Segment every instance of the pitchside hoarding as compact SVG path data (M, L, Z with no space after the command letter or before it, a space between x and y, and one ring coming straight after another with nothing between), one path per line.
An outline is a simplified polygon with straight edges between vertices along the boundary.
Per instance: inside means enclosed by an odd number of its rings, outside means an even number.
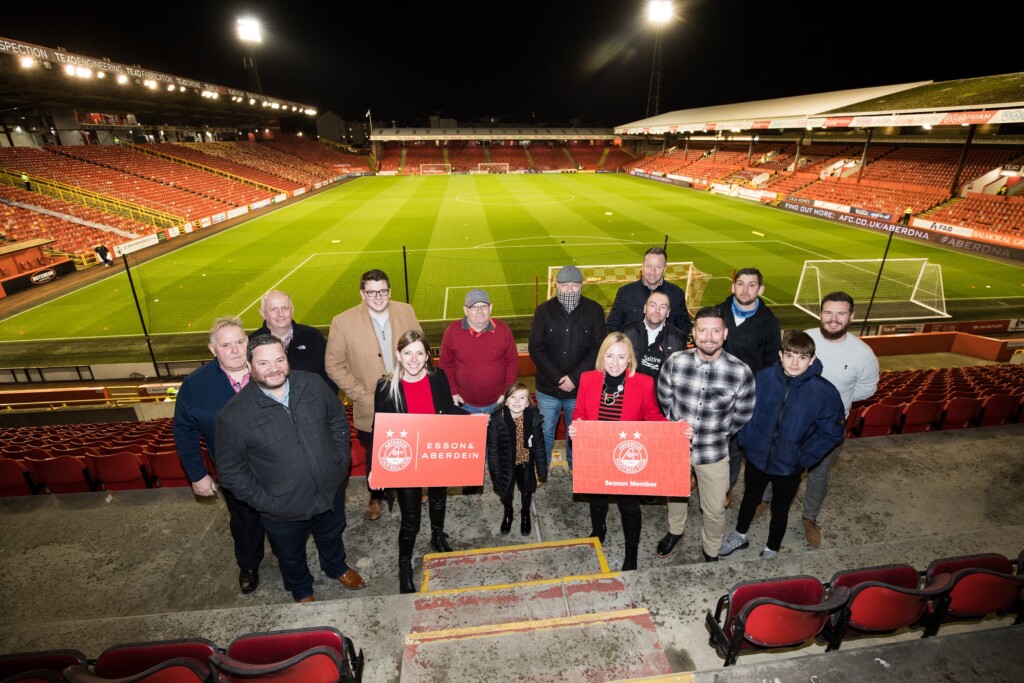
M377 413L374 422L374 443L371 455L373 459L369 482L371 489L419 487L481 486L484 477L487 417L483 415L434 415Z
M689 442L685 435L688 425L683 422L664 422L624 421L620 422L576 421L576 435L573 439L573 492L636 495L684 497L690 495L690 463Z

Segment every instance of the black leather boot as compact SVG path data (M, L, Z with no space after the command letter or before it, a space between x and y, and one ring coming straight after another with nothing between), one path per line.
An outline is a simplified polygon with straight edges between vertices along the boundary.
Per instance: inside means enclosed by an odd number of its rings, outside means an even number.
M627 546L625 550L625 554L621 570L626 571L637 570L638 547L636 544L631 546Z
M413 593L417 590L413 582L413 572L411 564L411 557L399 557L399 571L400 593L404 594Z
M501 523L500 530L500 535L509 535L513 521L514 513L512 507L506 507L504 510L504 515Z
M444 532L444 526L446 514L446 498L442 497L438 499L430 499L428 503L428 511L432 532L430 546L435 552L444 553L453 552L447 541L448 536Z
M430 546L435 552L442 553L449 553L453 551L447 541L448 535L443 530L435 528L436 529L432 529L432 534L430 542Z
M531 531L531 516L529 507L524 507L521 513L521 535L525 537L530 535Z

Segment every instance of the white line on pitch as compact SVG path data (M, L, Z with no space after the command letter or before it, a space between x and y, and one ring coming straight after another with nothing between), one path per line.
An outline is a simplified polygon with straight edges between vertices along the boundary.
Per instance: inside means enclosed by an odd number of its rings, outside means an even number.
M311 259L319 254L315 253L310 255L283 277L276 282L266 291L270 291L276 289L279 284L283 282L289 277L303 266ZM260 302L262 298L262 293L261 296L255 300L239 313L237 317L240 317L256 304Z

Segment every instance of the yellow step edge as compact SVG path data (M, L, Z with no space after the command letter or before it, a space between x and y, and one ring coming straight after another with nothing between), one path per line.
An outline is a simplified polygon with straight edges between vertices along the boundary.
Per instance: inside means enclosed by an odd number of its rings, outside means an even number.
M491 590L500 590L525 587L549 585L615 578L619 578L622 572L609 572L599 574L577 575L555 578L513 583L499 584L484 586L476 586L428 591L419 591L419 597L450 595Z
M408 634L405 639L406 645L416 644L445 639L460 639L486 637L526 630L532 631L549 630L572 627L594 623L623 620L638 616L649 615L648 609L643 608L628 609L564 617L555 617L546 619L505 623Z
M694 680L694 672L686 672L680 673L667 674L650 677L626 679L620 679L610 683L692 683Z

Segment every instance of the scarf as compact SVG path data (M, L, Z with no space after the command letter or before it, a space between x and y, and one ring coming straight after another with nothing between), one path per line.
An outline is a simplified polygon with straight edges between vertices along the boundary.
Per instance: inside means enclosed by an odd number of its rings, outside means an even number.
M732 312L735 318L740 320L744 320L754 315L758 310L760 303L760 299L755 299L754 307L749 311L745 311L739 308L739 307L734 297L732 304Z
M581 298L581 292L557 292L556 297L568 314L570 313L579 305Z

